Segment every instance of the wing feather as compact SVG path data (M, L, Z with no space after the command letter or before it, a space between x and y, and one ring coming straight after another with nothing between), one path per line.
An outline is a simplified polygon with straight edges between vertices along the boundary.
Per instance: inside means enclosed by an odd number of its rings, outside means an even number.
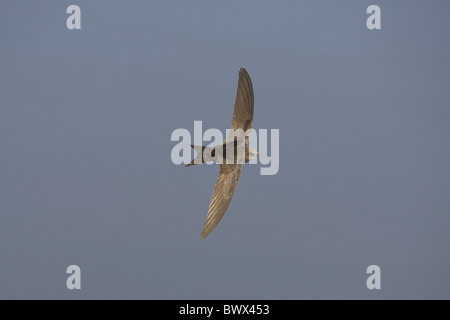
M220 173L216 183L207 215L201 234L201 238L205 237L215 229L223 217L231 201L233 195L238 183L241 173L242 164L220 164Z
M231 129L243 129L244 132L253 127L254 101L253 86L249 75L245 69L241 68L239 72L239 76L237 92L235 103L233 116L231 125Z
M238 183L241 174L242 164L220 164L220 171L211 200L209 208L201 234L201 238L205 237L213 231L222 219L231 201L233 195ZM241 68L239 72L239 76L238 85L231 127L233 130L241 129L245 132L253 127L254 101L253 86L249 75L245 69ZM248 143L248 135L245 139L245 143Z

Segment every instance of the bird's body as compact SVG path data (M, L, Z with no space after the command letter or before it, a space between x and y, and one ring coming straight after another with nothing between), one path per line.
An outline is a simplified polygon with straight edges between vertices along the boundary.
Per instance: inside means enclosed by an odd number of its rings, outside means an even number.
M248 146L249 130L252 129L253 123L254 103L253 88L250 77L245 69L240 68L238 86L231 128L233 131L222 144L212 148L201 146L192 146L197 153L197 157L187 166L204 163L210 161L215 161L220 163L220 173L216 183L206 219L201 234L201 238L205 237L214 230L224 215L230 203L239 180L243 163L248 162L252 159L258 156L258 152Z
M254 158L259 154L255 149L251 148L246 144L239 144L237 139L233 141L225 141L220 145L213 148L209 148L204 146L191 145L191 147L197 151L198 156L189 163L186 167L211 161L216 161L221 164L234 164L238 163L242 164L248 162Z

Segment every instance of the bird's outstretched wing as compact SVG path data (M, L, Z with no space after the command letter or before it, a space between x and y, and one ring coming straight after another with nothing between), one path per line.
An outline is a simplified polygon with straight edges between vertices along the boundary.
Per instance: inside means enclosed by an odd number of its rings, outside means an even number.
M220 173L216 183L206 219L201 234L202 239L212 232L222 219L230 203L233 195L238 183L241 174L242 164L220 164ZM245 132L253 127L254 101L253 88L251 80L249 75L245 69L241 68L239 72L239 78L234 110L231 126L233 130L241 129ZM248 136L245 136L245 143L248 143ZM231 140L228 136L227 141Z
M225 213L231 201L234 192L238 183L241 173L242 164L220 164L220 173L215 186L208 212L201 234L201 238L205 237L214 230L214 228L218 225Z
M237 92L235 103L233 116L231 124L231 129L241 129L245 132L253 127L254 101L253 86L249 75L245 69L241 68L239 72L239 76ZM248 142L248 137L246 137L246 142Z

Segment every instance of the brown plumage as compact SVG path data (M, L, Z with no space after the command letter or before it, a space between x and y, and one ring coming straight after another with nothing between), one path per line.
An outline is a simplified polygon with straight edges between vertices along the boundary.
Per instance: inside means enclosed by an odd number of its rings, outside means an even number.
M237 138L229 136L225 142L212 150L211 155L214 156L217 149L222 148L223 162L220 166L220 173L216 183L207 215L201 234L202 239L212 232L222 219L230 203L240 177L242 168L242 162L247 162L258 155L257 151L248 147L248 136L245 137L245 146L239 145ZM254 100L253 87L250 77L245 69L241 68L239 74L238 86L231 126L234 130L241 129L245 132L253 127ZM234 148L234 162L230 163L225 158L227 148ZM203 151L209 148L193 146L199 154L196 159L204 163L203 155ZM238 150L241 146L245 148L245 160L240 162L237 158ZM194 159L188 166L196 164Z

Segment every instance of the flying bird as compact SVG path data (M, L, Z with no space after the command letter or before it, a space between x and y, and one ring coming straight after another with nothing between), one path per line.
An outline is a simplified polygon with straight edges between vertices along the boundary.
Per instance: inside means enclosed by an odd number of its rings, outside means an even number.
M210 161L215 161L220 163L220 171L211 200L208 212L201 233L201 238L204 238L214 230L223 217L230 203L241 174L242 164L251 160L258 156L258 152L254 149L248 146L249 133L253 126L254 102L253 86L249 75L245 69L241 68L239 72L239 76L237 92L231 126L232 131L223 143L213 148L202 146L190 145L197 153L197 155L187 166L204 163Z

